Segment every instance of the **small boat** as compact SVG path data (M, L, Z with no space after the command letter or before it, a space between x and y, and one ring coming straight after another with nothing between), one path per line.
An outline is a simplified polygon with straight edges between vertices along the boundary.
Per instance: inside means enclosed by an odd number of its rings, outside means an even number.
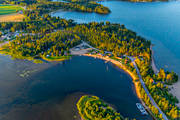
M136 103L137 108L139 109L143 116L144 115L148 115L147 111L145 109L141 103Z

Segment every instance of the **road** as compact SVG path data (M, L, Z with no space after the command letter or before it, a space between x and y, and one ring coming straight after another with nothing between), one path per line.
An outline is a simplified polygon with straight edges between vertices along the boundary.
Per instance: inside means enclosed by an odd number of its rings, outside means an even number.
M128 56L126 57L130 58L136 70L141 83L141 84L143 87L148 96L149 97L152 104L154 106L158 109L159 113L163 115L162 116L164 120L168 120L167 116L165 115L163 111L162 111L154 100L152 96L150 94L143 80L141 74L140 76L140 72L135 62L135 58L131 57L132 56Z
M162 116L164 120L168 120L167 116L162 112L164 111L162 111L154 100L152 96L150 94L143 80L139 70L135 62L135 58L130 56L126 56L130 59L131 59L132 62L137 72L139 78L142 86L150 99L151 102L153 106L155 106L158 110L161 115L162 113ZM85 45L89 46L89 47L94 49L97 50L98 50L98 49L91 46L87 43L83 41L82 40L83 43L81 44ZM1 43L0 46L4 45L5 44L7 43ZM110 53L112 52L105 51L105 52Z
M150 93L149 92L149 91L146 86L143 80L139 70L135 62L135 58L130 56L125 56L127 57L131 60L136 70L141 83L141 84L143 87L148 96L149 97L152 104L154 106L158 109L159 113L163 115L162 116L164 120L168 120L167 116L165 115L163 111L162 111L154 100ZM91 46L85 42L83 41L84 44L88 45L88 46L93 48L97 50L99 50ZM106 52L111 53L111 52L106 51Z
M141 84L145 91L148 96L149 97L152 104L154 106L158 109L159 113L163 115L162 116L164 120L168 120L167 116L165 115L163 111L162 111L154 100L150 93L149 92L149 91L146 86L143 80L139 70L135 62L135 58L130 56L125 56L127 57L131 60L136 70L141 83ZM98 50L98 49L91 46L85 42L83 40L83 44L87 45L88 46L97 50ZM113 54L111 52L105 51L107 52Z

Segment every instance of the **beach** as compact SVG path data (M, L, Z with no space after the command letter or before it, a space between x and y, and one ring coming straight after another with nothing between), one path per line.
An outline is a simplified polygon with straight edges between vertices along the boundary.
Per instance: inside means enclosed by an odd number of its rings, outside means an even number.
M179 88L180 84L180 80L177 81L179 82L172 84L174 85L170 85L169 87L170 89L170 93L174 95L172 96L176 96L176 97L180 102L180 91L179 93L180 89L180 86ZM152 57L151 60L152 60L151 63L152 68L155 74L157 75L159 71L157 67L156 66L154 56L154 52L152 48L153 47L151 44L151 48L150 48L152 52L151 57ZM180 103L178 103L177 106L180 107Z
M179 88L180 84L180 80L178 80L178 82L170 86L169 85L170 91L170 93L174 95L175 97L176 95L176 97L179 101L180 102L180 87ZM179 103L178 102L177 106L180 107L180 103Z
M134 85L135 85L135 90L138 97L139 98L141 99L140 90L139 92L138 86L138 82L135 82L135 80L139 79L130 71L121 63L118 61L112 59L106 56L105 57L98 55L87 54L83 54L83 56L93 57L96 58L104 60L110 62L114 64L125 71L126 72L132 77Z
M152 48L153 46L151 44L150 48L152 53L151 54L151 65L153 70L156 75L157 75L159 71L157 67L156 66L154 58L154 52Z

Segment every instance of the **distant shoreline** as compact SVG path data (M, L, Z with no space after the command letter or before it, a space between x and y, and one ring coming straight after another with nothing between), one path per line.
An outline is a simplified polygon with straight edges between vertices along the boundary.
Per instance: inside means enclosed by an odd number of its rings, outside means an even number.
M150 48L152 53L151 54L151 65L153 70L156 75L160 72L159 71L155 63L154 56L154 52L152 48L153 46L151 44Z

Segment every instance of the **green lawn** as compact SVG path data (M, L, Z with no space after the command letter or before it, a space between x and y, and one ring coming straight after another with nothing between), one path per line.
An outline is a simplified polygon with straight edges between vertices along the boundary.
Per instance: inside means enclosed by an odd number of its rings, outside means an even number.
M23 10L23 8L17 6L5 5L0 4L0 15L4 15L8 14L15 13L18 11Z
M68 56L54 56L46 57L42 57L42 59L49 61L61 61L66 60L71 58L71 55L66 55Z

